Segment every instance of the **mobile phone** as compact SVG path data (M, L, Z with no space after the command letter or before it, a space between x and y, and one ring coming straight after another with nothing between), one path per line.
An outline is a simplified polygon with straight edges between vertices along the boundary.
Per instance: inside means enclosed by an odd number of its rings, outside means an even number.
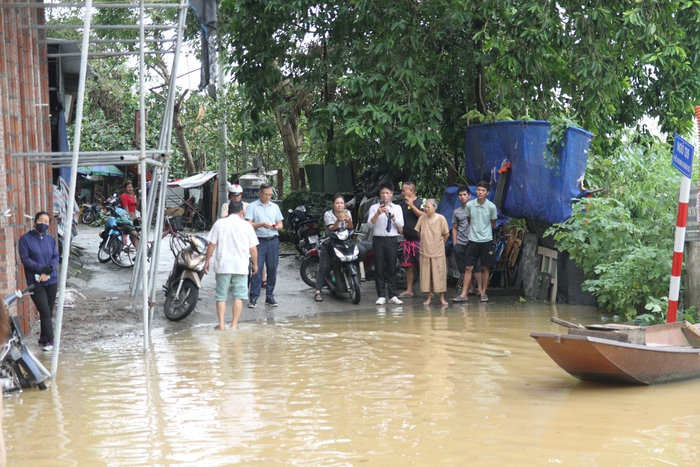
M380 204L381 207L385 206L385 202L384 200L380 200L379 204Z

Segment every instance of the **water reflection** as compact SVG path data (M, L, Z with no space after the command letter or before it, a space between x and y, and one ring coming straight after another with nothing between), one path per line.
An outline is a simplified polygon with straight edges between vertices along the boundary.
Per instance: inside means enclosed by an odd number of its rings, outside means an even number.
M697 465L700 442L700 413L687 398L700 388L700 383L692 382L659 387L612 387L580 383L558 368L528 335L531 330L554 330L548 319L554 313L567 320L594 319L593 310L559 307L472 305L459 308L391 307L281 321L243 323L238 332L213 332L208 325L173 334L154 333L151 353L144 357L138 336L62 356L60 379L48 392L28 391L5 402L5 420L9 466L231 465L235 463L265 465L355 465L367 462L391 465L526 465L552 463L576 465Z

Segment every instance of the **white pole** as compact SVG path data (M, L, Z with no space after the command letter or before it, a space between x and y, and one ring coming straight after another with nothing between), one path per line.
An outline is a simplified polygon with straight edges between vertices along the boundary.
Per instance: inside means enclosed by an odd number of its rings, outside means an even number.
M140 137L140 154L139 158L140 162L141 188L141 204L142 210L147 206L146 193L146 166L145 162L146 158L146 123L145 100L145 56L144 52L145 40L145 11L144 0L140 0L139 4L140 8L139 29L140 46L139 53L140 86L139 93ZM148 306L147 253L148 229L150 221L142 222L142 231L141 240L139 246L141 263L142 309L144 354L148 351L150 329L149 322Z
M63 255L59 277L59 289L55 328L54 349L52 357L51 374L52 379L56 379L60 349L60 343L64 308L65 290L70 254L72 224L75 201L78 162L82 127L88 51L91 24L92 0L86 0L81 53L79 78L78 93L76 105L76 117L69 189L69 194L67 202L67 230L64 234Z

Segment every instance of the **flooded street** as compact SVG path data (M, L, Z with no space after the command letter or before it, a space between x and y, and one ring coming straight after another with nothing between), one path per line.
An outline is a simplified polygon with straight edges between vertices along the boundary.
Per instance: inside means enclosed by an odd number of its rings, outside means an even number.
M700 381L655 387L614 387L579 382L555 365L529 336L530 331L556 331L549 316L588 323L600 318L593 309L535 304L501 303L425 309L416 302L402 307L368 307L316 316L243 322L239 331L214 332L208 323L169 333L154 329L150 355L144 356L140 336L129 336L78 351L63 353L58 381L47 391L28 390L5 401L5 436L10 466L122 466L331 465L640 465L697 465L700 459L700 408L695 408L692 396L700 391ZM48 364L48 355L38 355Z

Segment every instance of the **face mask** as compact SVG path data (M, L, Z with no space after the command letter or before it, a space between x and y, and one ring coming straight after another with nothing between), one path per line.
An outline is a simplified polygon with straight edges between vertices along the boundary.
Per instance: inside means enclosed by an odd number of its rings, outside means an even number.
M36 224L35 225L36 229L39 233L43 234L47 232L49 228L49 226L48 224L38 223Z

